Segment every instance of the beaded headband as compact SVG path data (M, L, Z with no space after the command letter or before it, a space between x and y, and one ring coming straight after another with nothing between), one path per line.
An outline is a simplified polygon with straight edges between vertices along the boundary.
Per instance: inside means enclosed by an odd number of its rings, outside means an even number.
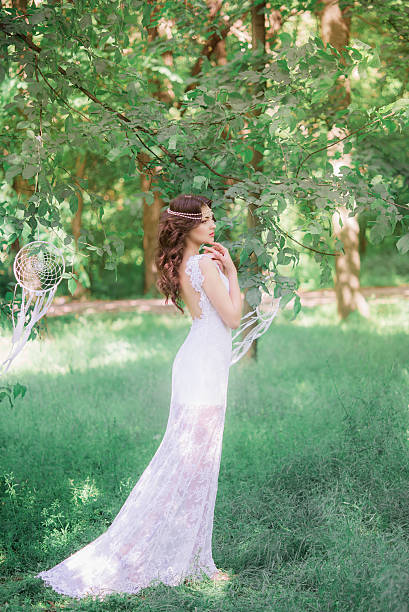
M173 214L189 218L196 219L202 218L202 213L185 213L171 210L169 206L166 210L168 211L166 212Z

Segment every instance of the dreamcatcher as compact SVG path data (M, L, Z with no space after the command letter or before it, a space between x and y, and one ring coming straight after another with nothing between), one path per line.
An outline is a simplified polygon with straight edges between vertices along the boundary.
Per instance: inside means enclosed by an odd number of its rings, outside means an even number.
M32 329L35 324L48 310L65 270L65 263L62 253L53 244L43 241L34 241L21 248L15 257L13 269L17 282L15 286L12 307L13 334L12 339L12 347L7 358L0 367L0 376L7 371L11 363L23 348L29 337ZM22 296L21 307L18 313L16 323L14 315L16 290L19 285L22 289ZM26 317L31 304L30 317L26 324Z
M232 353L230 365L236 363L249 349L253 341L258 338L267 331L278 312L280 304L281 297L272 299L271 311L266 312L262 312L259 305L253 310L241 317L241 321L239 327L235 329L232 338ZM239 339L243 331L251 327L243 339Z

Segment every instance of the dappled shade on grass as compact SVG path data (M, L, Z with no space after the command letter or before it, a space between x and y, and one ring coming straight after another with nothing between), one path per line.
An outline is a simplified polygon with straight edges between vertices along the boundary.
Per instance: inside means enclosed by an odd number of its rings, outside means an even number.
M166 587L143 591L151 605L196 606L199 611L218 607L228 611L248 608L270 610L337 609L405 610L408 598L408 398L408 303L373 307L370 321L356 316L339 326L332 305L303 311L293 323L285 312L260 342L258 364L237 364L231 371L214 526L213 547L217 566L237 574L231 584ZM53 320L49 325L53 338L41 346L30 343L28 361L17 362L13 375L28 386L27 396L7 412L2 432L3 460L1 485L3 602L25 607L65 599L46 589L32 575L58 562L105 531L155 452L165 431L169 411L171 362L188 329L188 320L127 313L113 317L104 315L80 319ZM108 597L102 609L121 609L119 602L138 600L139 595L126 598ZM110 345L104 363L92 363ZM117 351L125 343L136 350ZM81 609L95 609L84 601Z

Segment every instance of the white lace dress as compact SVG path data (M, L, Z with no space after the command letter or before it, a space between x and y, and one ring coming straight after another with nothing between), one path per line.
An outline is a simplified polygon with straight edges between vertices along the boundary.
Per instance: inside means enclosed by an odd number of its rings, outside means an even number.
M212 555L212 541L213 519L218 480L226 406L228 378L232 352L232 330L225 324L211 304L202 286L204 280L199 260L209 253L190 256L186 264L186 271L195 290L200 293L201 316L192 320L190 331L175 357L172 370L172 388L170 410L166 431L159 447L109 528L96 539L54 567L37 575L57 592L79 598L89 595L100 597L113 592L136 593L142 588L163 582L168 585L179 585L186 578L203 578L205 574L210 577L217 571ZM214 262L228 290L229 280Z

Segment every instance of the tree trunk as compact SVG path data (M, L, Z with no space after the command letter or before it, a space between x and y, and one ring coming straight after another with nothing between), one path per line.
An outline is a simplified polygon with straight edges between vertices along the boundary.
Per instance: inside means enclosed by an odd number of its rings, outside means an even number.
M152 189L154 196L154 201L150 204L144 198L143 207L143 228L144 232L143 239L144 261L144 294L150 291L155 295L160 295L156 287L156 282L158 273L155 261L155 252L157 244L157 235L160 213L163 203L157 192ZM149 192L155 180L155 176L151 177L142 171L142 165L146 164L149 160L149 156L144 153L140 153L138 157L141 169L141 191L145 192ZM156 169L153 169L154 174Z
M265 16L266 2L264 1L257 4L253 3L251 10L252 40L252 48L254 52L262 49L264 57L266 46L266 33ZM258 217L254 214L257 208L251 201L248 206L247 217L247 226L251 233L259 223ZM263 154L259 151L254 149L251 163L255 171L263 171ZM257 340L254 340L243 358L248 360L257 358ZM255 274L260 272L256 255L253 251L250 256L250 262L249 271ZM243 316L250 312L255 308L248 302L245 295L243 306ZM243 333L244 338L251 330L254 325L250 325ZM260 110L256 109L253 114L258 117ZM258 67L262 69L263 65Z
M160 212L164 203L160 197L158 192L152 189L154 197L154 202L149 205L145 197L143 203L143 239L144 261L144 294L151 292L156 296L160 295L156 285L158 274L155 262L155 255L157 244L157 237ZM166 103L171 103L174 98L171 82L167 79L162 82L159 78L153 77L150 80L150 85L153 91L153 95L159 100ZM148 192L155 183L155 174L161 171L160 167L151 168L152 176L143 170L144 166L148 164L150 160L149 156L142 152L138 156L138 162L141 173L141 192ZM159 24L148 28L148 42L151 42L159 36L166 36L168 39L172 35L169 21L160 20ZM165 51L162 55L165 65L170 66L174 63L171 51ZM158 10L157 4L151 15L151 23ZM150 0L150 4L154 4L154 0Z
M214 49L215 56L217 65L226 65L227 61L225 39L223 38L217 42ZM207 0L207 5L209 8L209 14L211 21L222 8L223 4L223 0Z
M338 315L344 320L352 311L357 310L366 318L369 313L369 306L360 291L360 282L359 225L356 216L348 217L350 211L343 205L339 205L332 218L333 230L334 235L343 243L344 253L336 257L335 266L336 270L335 279L335 287ZM341 9L337 0L323 0L324 7L321 12L321 24L322 38L325 45L329 43L340 52L349 42L350 25L349 6ZM330 104L334 110L346 108L350 103L350 85L348 79L340 77L330 97ZM339 175L341 166L351 166L351 153L344 153L343 141L328 147L328 158L333 167L335 175ZM335 125L329 130L328 140L344 138L347 134L346 130ZM337 152L341 155L337 160L334 156Z
M366 253L367 241L366 235L367 221L367 216L364 214L362 214L358 216L359 229L359 249L360 255L364 255Z
M78 208L72 219L71 224L72 231L75 243L75 250L78 251L78 242L80 235L82 224L83 202L82 191L80 188L77 190ZM86 154L83 156L79 155L76 160L75 175L79 179L84 177L86 162ZM78 280L74 293L72 296L73 299L79 299L89 292L87 288Z
M23 178L21 174L14 177L12 186L18 196L22 196L26 199L33 195L34 187L29 184L28 180ZM27 11L27 0L12 0L12 6L25 15ZM20 242L18 237L10 246L11 256L11 261L13 261L20 248ZM13 275L13 264L11 263L8 271L9 275ZM19 71L23 71L23 64L20 64ZM25 119L27 116L22 113Z

